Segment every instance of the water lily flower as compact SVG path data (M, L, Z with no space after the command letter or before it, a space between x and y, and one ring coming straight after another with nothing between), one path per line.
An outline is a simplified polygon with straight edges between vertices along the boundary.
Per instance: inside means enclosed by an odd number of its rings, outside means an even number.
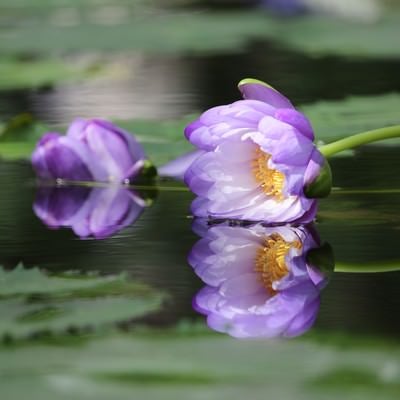
M271 87L259 81L245 79L238 84L244 98L231 104L211 108L186 127L185 136L199 151L198 156L185 173L185 182L198 197L192 204L192 211L194 215L202 217L227 218L273 223L278 222L309 222L314 219L317 208L316 199L306 197L304 189L317 179L324 164L324 158L313 143L314 137L313 130L308 119L294 107L288 99Z
M103 188L92 188L81 186L62 186L60 187L39 187L33 207L35 213L49 228L56 229L64 226L72 229L75 234L81 238L93 237L99 239L109 237L124 228L134 223L139 217L146 205L145 201L134 191L114 186Z
M138 175L145 163L145 154L141 146L132 135L107 121L96 119L89 120L77 119L70 126L65 137L55 133L47 133L40 139L32 156L32 165L41 179L61 179L77 181L123 182Z
M382 6L378 0L292 0L258 0L258 4L262 7L280 15L297 15L307 13L320 14L343 18L352 19L368 22L373 22L377 21L384 11Z
M267 227L258 224L247 227L222 224L213 226L203 232L203 237L195 244L189 256L189 261L195 272L207 285L194 297L193 306L197 311L207 316L207 322L210 328L238 338L273 337L281 336L290 337L301 335L313 325L319 309L320 299L320 291L326 283L326 276L307 261L307 252L319 246L319 240L314 230L306 226L294 227L289 226Z
M271 10L279 14L284 15L295 15L304 13L307 10L306 5L304 0L259 0L258 3L263 7Z

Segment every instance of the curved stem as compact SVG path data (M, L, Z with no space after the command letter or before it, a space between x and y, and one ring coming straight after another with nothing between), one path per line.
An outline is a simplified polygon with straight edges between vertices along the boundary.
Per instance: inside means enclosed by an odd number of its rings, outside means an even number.
M352 264L342 263L336 263L334 270L335 272L352 273L373 273L394 272L400 270L400 261L385 261L387 262L375 263Z
M322 154L326 157L329 157L335 154L345 150L360 146L360 145L392 138L400 137L400 125L395 125L397 126L392 126L369 131L357 134L351 136L326 145L321 146L319 149Z

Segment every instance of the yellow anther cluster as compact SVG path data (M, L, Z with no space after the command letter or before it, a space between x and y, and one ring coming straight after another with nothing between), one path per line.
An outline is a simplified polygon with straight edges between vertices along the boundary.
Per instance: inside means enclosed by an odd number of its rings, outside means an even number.
M289 270L285 260L287 254L291 248L295 248L300 249L302 246L300 242L296 241L289 243L284 240L280 234L273 234L265 239L265 245L258 250L255 262L255 271L259 273L264 286L270 295L273 296L277 293L273 288L273 283L281 279L288 274Z
M272 169L268 168L268 161L271 156L263 151L258 147L256 150L256 155L252 162L252 166L253 174L256 180L260 185L266 195L274 197L278 201L282 201L284 198L283 193L282 193L285 181L285 177L283 173L279 171Z

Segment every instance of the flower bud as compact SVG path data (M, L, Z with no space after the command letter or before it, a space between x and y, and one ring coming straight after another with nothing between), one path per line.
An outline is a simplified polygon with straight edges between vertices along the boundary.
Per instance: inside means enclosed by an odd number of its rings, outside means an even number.
M67 132L66 136L62 136L52 133L45 135L38 143L32 157L33 166L40 178L49 179L61 179L74 181L78 180L91 181L111 182L120 183L137 176L145 164L145 155L141 146L132 135L126 132L109 122L97 119L89 120L77 119L72 123Z

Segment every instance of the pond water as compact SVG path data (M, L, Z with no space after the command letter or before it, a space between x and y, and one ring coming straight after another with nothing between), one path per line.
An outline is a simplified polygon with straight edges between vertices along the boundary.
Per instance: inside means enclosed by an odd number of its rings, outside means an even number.
M106 339L100 334L79 353L79 346L65 339L65 331L83 343L91 341L90 311L82 316L90 322L65 330L64 320L52 327L62 338L51 341L51 352L35 331L19 335L25 322L50 321L58 310L51 305L43 311L28 310L9 324L17 335L4 335L3 350L11 361L0 365L0 377L13 376L5 387L6 399L23 398L16 382L32 383L32 399L68 398L73 394L83 399L130 398L131 393L146 395L146 389L154 390L152 398L159 398L167 387L168 399L188 393L190 387L202 385L204 397L196 397L196 390L188 398L202 398L218 393L205 387L218 387L219 398L242 398L248 394L247 383L256 384L255 398L264 398L266 381L273 395L282 398L335 398L336 393L374 397L384 385L386 398L396 398L400 368L397 361L400 321L396 316L400 307L400 258L397 247L400 239L400 162L398 145L365 146L351 154L333 158L334 190L330 197L320 201L315 229L323 242L330 243L337 268L320 293L320 307L315 322L305 336L281 342L267 342L215 341L202 316L193 307L193 299L204 284L189 265L188 257L199 237L192 229L197 223L190 214L191 193L178 181L163 179L155 186L126 188L117 203L115 193L99 188L52 188L40 186L28 160L0 161L0 265L10 272L19 264L32 271L37 266L54 278L73 272L78 276L107 278L119 274L140 285L134 301L159 292L162 302L132 316L123 314L123 323ZM243 49L207 54L153 55L131 51L110 55L79 52L65 55L66 60L79 63L87 57L97 58L119 72L106 77L59 84L48 84L32 89L0 89L0 120L4 121L18 114L29 113L52 128L62 130L76 117L99 117L117 120L176 120L240 98L235 85L242 77L252 76L267 81L286 95L296 104L313 104L322 100L338 100L357 95L377 95L400 92L400 59L348 58L333 56L311 56L299 51L289 50L272 41L252 39ZM96 211L113 214L111 228L99 240L57 224L56 211L49 217L50 207L81 210L93 196ZM70 315L75 303L97 296L77 290L52 296L51 282L43 283L43 298L30 289L28 278L21 287L28 293L19 312L37 301L66 301ZM344 351L321 348L333 337L345 338ZM261 371L266 370L263 352L277 364L277 370L269 371L265 383ZM14 312L14 304L3 303L4 316ZM306 389L309 384L322 390L310 397ZM281 375L288 365L289 383L287 389ZM104 297L118 295L118 287L104 291ZM17 340L38 338L33 346ZM104 304L104 315L118 311ZM126 296L130 288L122 285L121 296ZM235 386L234 381L242 379L245 386ZM92 311L99 318L101 305ZM331 371L320 377L320 368ZM384 349L381 353L374 348L380 344ZM31 286L36 290L36 280L32 278ZM363 340L367 340L365 347L358 347Z

